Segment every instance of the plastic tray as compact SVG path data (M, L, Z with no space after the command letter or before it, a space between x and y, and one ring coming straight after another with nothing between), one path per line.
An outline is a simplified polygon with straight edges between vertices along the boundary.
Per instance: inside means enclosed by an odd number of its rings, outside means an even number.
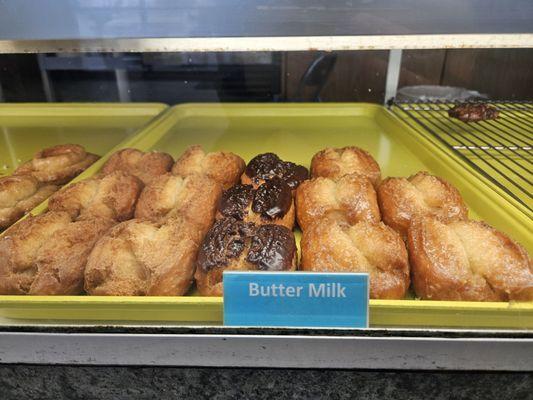
M104 103L93 104L63 103L53 104L49 103L39 104L0 104L0 176L11 174L18 165L32 158L35 153L44 148L63 143L71 143L83 145L86 150L101 156L105 154L163 111L167 106L163 104L128 103L130 104Z
M393 114L381 106L366 104L234 104L228 105L192 104L173 107L136 136L122 143L121 147L134 147L145 150L159 150L168 152L176 157L191 144L201 144L206 151L229 150L241 155L247 161L258 153L273 151L282 158L309 166L312 155L324 147L356 145L369 150L381 165L383 176L406 176L423 169L444 177L458 187L470 208L470 218L483 219L519 240L531 251L532 245L529 232L524 231L523 214L517 213L504 201L456 162L447 153L399 122ZM53 297L31 296L0 296L0 315L10 318L42 319L168 321L183 323L220 323L222 319L222 299L192 296L174 297L121 297L63 296ZM491 303L406 300L370 300L370 326L404 326L533 329L533 303ZM97 171L92 167L77 178L82 179Z

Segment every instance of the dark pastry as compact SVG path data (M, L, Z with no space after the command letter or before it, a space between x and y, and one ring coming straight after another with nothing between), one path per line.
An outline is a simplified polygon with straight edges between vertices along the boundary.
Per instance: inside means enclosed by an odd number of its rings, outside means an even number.
M296 269L297 254L295 240L292 231L283 226L277 225L256 225L229 217L217 220L206 236L200 248L197 261L197 268L195 277L200 294L207 296L221 296L223 292L223 272L231 270L236 271L288 271Z
M292 229L294 225L295 216L294 203L292 196L291 189L281 178L276 177L267 181L256 189L251 185L237 184L224 192L219 203L217 213L217 218L232 217L236 219L257 224L274 224L286 226L287 228Z
M296 189L301 182L309 178L309 173L307 168L293 163L281 160L275 153L264 153L253 158L248 164L241 178L242 184L251 184L256 188L266 181L276 177L282 179L292 190Z
M459 104L448 110L448 115L451 117L456 118L464 122L477 122L479 121L496 119L499 115L499 111L493 106L485 104L465 103Z

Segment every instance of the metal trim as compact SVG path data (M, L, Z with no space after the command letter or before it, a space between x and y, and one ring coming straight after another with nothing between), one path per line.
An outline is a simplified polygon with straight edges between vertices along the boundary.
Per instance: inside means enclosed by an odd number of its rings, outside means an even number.
M309 368L394 369L444 370L528 371L533 370L533 339L465 338L397 337L374 337L352 336L346 337L293 335L289 336L235 335L97 334L75 334L4 332L0 334L0 363L114 365L187 366L224 367Z
M91 52L218 52L233 51L237 52L246 51L312 51L316 50L329 51L356 50L411 49L468 48L533 48L533 34L525 33L523 34L458 34L422 35L372 35L350 36L301 36L279 37L228 37L206 38L143 38L109 39L55 40L0 40L0 53L55 53L70 52L74 53Z

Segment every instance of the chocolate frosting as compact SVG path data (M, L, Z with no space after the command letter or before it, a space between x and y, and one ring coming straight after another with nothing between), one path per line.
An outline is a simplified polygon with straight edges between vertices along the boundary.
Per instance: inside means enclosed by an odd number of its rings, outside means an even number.
M309 175L307 168L290 162L286 162L282 160L274 153L264 153L253 158L248 164L245 171L246 175L255 183L258 184L260 180L269 180L276 176L282 179L288 184L291 189L295 189L302 181L308 179Z
M256 190L254 190L252 185L246 185L238 184L225 191L222 196L218 206L219 212L227 217L232 217L239 220L243 220L246 215L246 210L250 204L253 212L261 215L263 219L272 220L278 218L282 218L290 209L292 202L292 197L291 188L281 179L276 176L267 181Z
M230 259L239 257L244 250L246 238L252 235L254 224L249 224L230 217L217 220L213 226L207 234L200 248L197 261L198 267L207 272L215 267L228 266Z
M276 225L260 225L252 238L250 249L247 256L247 261L257 266L258 270L269 271L279 271L291 269L293 259L296 251L296 247L293 233L287 227Z
M249 242L249 248L246 260L261 270L281 271L290 269L296 252L296 247L293 233L287 227L276 225L263 225L257 226L251 223L246 223L229 217L217 220L204 239L199 252L197 262L198 267L206 273L216 267L225 267L233 260L239 258Z
M292 201L292 196L291 189L282 179L275 177L271 180L267 181L255 191L252 207L253 212L261 214L262 217L266 219L272 220L276 218L281 218L289 211Z
M237 184L223 192L218 208L219 212L225 216L232 217L236 219L243 220L245 214L245 210L252 201L254 196L253 185L247 185Z

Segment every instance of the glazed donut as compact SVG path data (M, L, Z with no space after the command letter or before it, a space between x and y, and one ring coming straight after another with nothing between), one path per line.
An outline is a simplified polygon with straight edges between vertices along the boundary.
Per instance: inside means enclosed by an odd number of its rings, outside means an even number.
M39 183L36 178L30 175L19 175L0 178L0 230L7 228L18 220L26 213L41 203L58 189L57 185L43 184Z
M458 190L444 179L430 175L426 172L422 171L408 178L386 178L378 188L378 199L382 215L383 221L397 231L405 238L409 225L413 219L425 216L433 216L445 222L467 219L468 210Z
M190 175L185 178L168 173L159 177L144 189L140 196L135 212L135 218L148 220L154 222L163 223L170 218L179 215L194 224L205 234L213 223L217 204L222 193L221 185L204 175Z
M253 158L248 164L241 178L241 184L252 185L256 188L266 181L276 177L281 179L294 191L302 181L308 179L309 175L307 168L293 163L281 160L275 153L264 153Z
M60 190L51 197L48 204L48 209L52 211L63 211L68 212L73 219L86 219L96 217L110 219L116 222L127 220L132 218L135 210L135 206L143 187L142 181L134 176L119 170L105 175L87 179L70 185Z
M412 269L413 286L417 296L423 299L440 300L485 301L533 300L533 269L529 255L525 249L505 235L484 223L470 220L444 223L434 217L425 217L413 221L408 231L408 247Z
M255 271L290 271L296 269L297 255L295 240L293 233L286 227L279 225L256 225L228 217L216 221L211 229L204 238L198 254L197 265L195 276L197 287L201 295L208 296L221 296L223 292L223 284L222 280L224 271Z
M98 241L89 257L85 271L85 290L92 295L137 296L181 296L187 292L192 282L201 233L196 227L183 219L173 218L161 226L150 221L130 220L117 225Z
M302 253L300 269L305 271L324 272L351 272L368 273L370 281L370 299L402 299L406 294L410 283L408 257L404 243L398 234L383 223L372 223L364 220L351 226L340 213L334 212L328 214L321 219L304 230L300 244Z
M33 159L21 165L15 170L14 175L31 175L36 178L39 182L59 185L67 182L83 171L96 161L100 157L94 154L87 153L82 146L74 144L64 144L48 148L36 153Z
M369 178L355 174L343 175L337 181L330 178L318 177L303 182L296 191L296 206L298 223L302 230L306 230L309 225L329 212L336 211L343 213L347 221L352 224L361 221L377 222L381 219L375 190Z
M109 158L101 169L101 174L105 175L118 170L126 172L139 178L145 185L149 184L160 176L170 171L174 160L168 153L154 151L152 152L145 152L131 148L127 148L118 151Z
M292 231L295 219L295 209L291 189L284 181L276 177L261 185L256 189L251 185L238 184L224 191L218 204L216 218L232 217L245 222L251 222L258 225L265 224L276 224L285 226Z
M83 288L83 277L88 255L98 238L104 234L112 224L111 220L96 218L80 221L73 221L67 212L48 212L35 217L29 217L11 228L8 235L4 235L0 240L0 294L62 295L69 295L80 294Z
M366 151L360 148L353 146L339 148L327 148L315 154L312 159L311 164L311 177L324 177L333 179L337 179L348 174L358 174L367 177L376 188L379 184L381 177L380 167L374 158Z
M237 155L230 152L215 152L205 153L200 145L196 145L188 148L177 160L172 169L172 174L184 177L191 175L203 174L219 183L226 189L237 183L245 167L245 163L243 159Z

